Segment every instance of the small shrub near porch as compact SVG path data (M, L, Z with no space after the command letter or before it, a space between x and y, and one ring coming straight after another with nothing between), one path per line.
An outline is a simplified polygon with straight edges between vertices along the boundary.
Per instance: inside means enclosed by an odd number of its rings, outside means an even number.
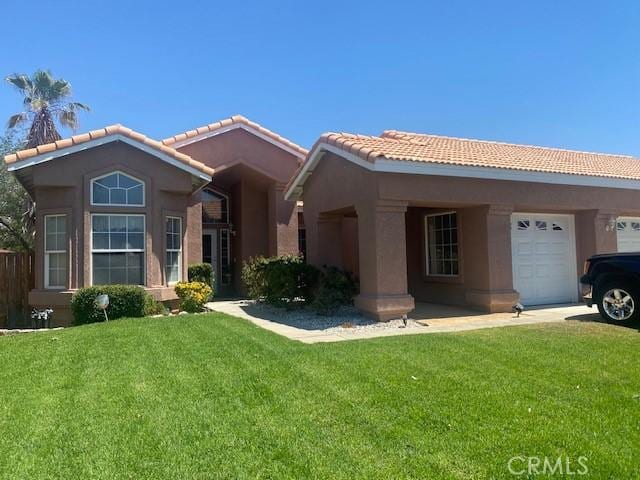
M321 315L331 315L340 307L346 305L352 305L354 296L359 292L358 282L351 273L342 270L335 267L326 267L322 272L314 297L312 304L312 309Z
M73 296L71 302L71 308L74 318L74 324L78 325L104 321L104 313L96 307L95 301L98 296L104 294L109 295L109 305L106 311L110 320L126 317L142 317L159 312L164 307L141 287L130 285L104 285L80 288Z
M208 284L201 282L193 281L191 282L178 282L175 286L175 291L180 300L180 308L185 311L191 313L201 312L204 308L204 304L212 297L212 289Z
M188 270L188 278L189 282L200 282L210 286L214 289L214 279L213 268L211 264L207 263L198 263L189 265Z
M288 255L272 257L257 257L251 259L243 265L242 278L250 298L278 307L291 308L295 306L310 305L317 313L324 314L332 313L341 306L351 304L354 296L358 290L357 283L349 273L334 267L329 267L321 270L304 262L301 257Z
M312 301L314 292L317 285L320 273L318 269L303 262L300 256L286 255L266 258L262 257L252 258L243 265L242 278L250 298L280 307L291 307L298 303L308 303Z

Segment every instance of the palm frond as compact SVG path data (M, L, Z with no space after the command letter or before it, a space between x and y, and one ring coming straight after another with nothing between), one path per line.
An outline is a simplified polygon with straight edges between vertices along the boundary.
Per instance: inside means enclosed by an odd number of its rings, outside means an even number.
M32 79L33 84L34 88L34 93L39 97L48 101L51 95L51 91L54 80L52 74L48 71L42 70L38 70L33 74Z
M58 114L58 120L60 124L71 129L75 131L78 127L78 120L77 115L75 110L71 108L67 108L69 109L61 110Z
M91 109L88 105L77 102L73 102L68 105L73 106L74 111L75 110L79 110L90 111Z
M28 116L27 112L20 112L20 113L10 116L8 121L7 124L7 128L11 129L14 128L27 120Z
M49 96L48 100L51 102L55 102L63 99L71 95L71 86L66 80L60 79L54 81L49 90Z
M6 81L11 84L19 90L23 92L30 92L33 87L31 80L28 75L15 73L6 77Z

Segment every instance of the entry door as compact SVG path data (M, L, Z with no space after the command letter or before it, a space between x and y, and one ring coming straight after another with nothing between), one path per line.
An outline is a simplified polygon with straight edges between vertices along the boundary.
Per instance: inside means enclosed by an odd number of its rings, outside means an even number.
M234 295L232 274L230 228L203 229L202 241L203 249L203 262L208 263L212 265L215 283L215 294L218 298L231 296Z
M211 264L213 271L216 286L218 283L218 253L217 230L211 230L209 231L204 231L202 236L203 254L203 262Z
M573 215L514 213L512 217L512 264L514 287L520 294L522 304L527 305L538 305L576 302L578 293L575 245L574 222Z
M617 247L619 252L640 252L640 217L619 217L617 220Z

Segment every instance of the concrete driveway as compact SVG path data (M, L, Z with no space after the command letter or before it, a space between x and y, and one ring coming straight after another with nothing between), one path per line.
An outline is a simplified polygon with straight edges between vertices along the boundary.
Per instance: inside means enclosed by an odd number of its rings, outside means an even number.
M399 319L381 323L368 320L363 317L354 321L353 313L348 317L350 321L345 321L343 316L337 316L332 324L331 318L323 317L323 328L312 328L304 325L307 314L309 325L314 325L318 317L311 313L294 313L295 317L289 312L259 308L252 301L244 300L210 302L207 307L211 310L246 319L258 326L291 339L307 343L331 342L401 335L455 332L480 329L544 323L561 322L566 320L601 321L597 311L582 305L562 305L528 308L518 317L510 313L497 313L489 314L463 308L436 304L418 303L406 323Z

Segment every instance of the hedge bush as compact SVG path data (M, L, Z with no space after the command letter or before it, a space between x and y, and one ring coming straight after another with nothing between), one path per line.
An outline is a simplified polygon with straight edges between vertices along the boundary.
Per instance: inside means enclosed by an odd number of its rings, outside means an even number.
M125 285L104 285L80 288L72 297L71 308L74 318L74 323L77 325L104 321L104 313L95 306L95 300L98 295L105 294L109 296L109 305L106 310L109 320L125 317L143 317L147 313L145 307L150 308L154 300L141 286Z
M250 298L277 306L284 307L290 307L301 301L305 303L311 302L321 273L316 267L306 264L299 256L285 255L286 256L252 258L242 266L242 279Z
M202 282L178 282L175 286L175 291L180 299L180 308L185 311L192 313L203 311L204 304L208 301L212 294L212 290L210 286Z
M207 263L189 264L188 271L188 282L199 282L204 283L208 285L213 285L213 269L211 264Z
M350 272L344 271L335 267L326 267L322 273L312 304L313 310L322 315L329 315L333 313L342 306L353 304L353 299L360 289L357 281Z

